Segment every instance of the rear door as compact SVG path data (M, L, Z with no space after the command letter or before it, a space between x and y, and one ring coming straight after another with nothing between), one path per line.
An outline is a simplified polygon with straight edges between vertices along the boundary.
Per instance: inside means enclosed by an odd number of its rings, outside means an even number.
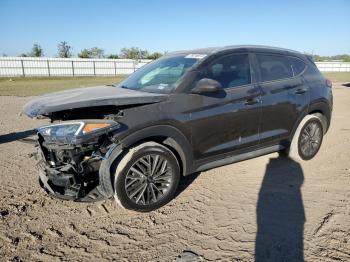
M301 75L305 68L304 62L297 57L265 53L255 53L255 63L258 73L258 85L262 91L262 119L260 133L260 138L261 146L265 146L279 144L283 144L289 137L293 129L295 124L299 118L307 108L309 101L309 90L304 80Z
M220 94L212 94L204 95L190 94L191 104L191 128L195 159L200 160L209 161L219 157L226 153L230 154L240 149L252 146L258 146L259 140L260 98L260 89L255 87L252 78L252 71L250 65L249 56L246 52L242 54L229 54L220 56L215 59L202 70L203 72L198 80L205 78L214 79L222 84L224 91Z

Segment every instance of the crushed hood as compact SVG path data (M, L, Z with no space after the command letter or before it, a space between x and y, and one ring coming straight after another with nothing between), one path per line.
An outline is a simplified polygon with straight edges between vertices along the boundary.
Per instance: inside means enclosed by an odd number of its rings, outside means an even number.
M79 108L99 106L106 106L113 105L117 106L124 105L132 105L154 103L165 100L167 96L166 94L160 94L137 91L114 86L97 86L95 87L81 88L58 92L50 93L33 99L26 104L23 109L24 113L31 118L48 115L51 113L66 110Z

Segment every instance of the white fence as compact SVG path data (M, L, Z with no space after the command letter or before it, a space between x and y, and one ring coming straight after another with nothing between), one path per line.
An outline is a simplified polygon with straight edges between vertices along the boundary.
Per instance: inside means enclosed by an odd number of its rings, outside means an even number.
M119 59L93 59L71 58L45 58L23 57L0 57L0 77L17 76L95 76L108 76L130 74L139 68L153 60L141 60ZM350 72L350 62L317 62L318 69L323 72Z
M108 76L130 74L139 68L153 60L142 60L120 59L93 59L71 58L45 58L23 57L0 57L0 76L57 76Z
M350 72L350 62L316 62L316 64L318 68L321 72Z

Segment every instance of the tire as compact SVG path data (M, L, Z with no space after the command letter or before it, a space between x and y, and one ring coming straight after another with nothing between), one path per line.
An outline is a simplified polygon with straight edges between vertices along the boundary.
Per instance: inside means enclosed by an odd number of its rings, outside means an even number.
M115 168L114 179L115 199L118 204L124 208L142 212L146 212L154 210L168 203L175 195L180 179L180 169L178 161L175 155L166 147L158 143L152 142L146 142L130 149L122 158Z
M303 118L295 132L293 138L289 147L285 152L288 157L298 161L303 160L309 160L313 158L318 152L321 146L323 140L324 130L324 122L322 114L310 114L312 115L307 115Z

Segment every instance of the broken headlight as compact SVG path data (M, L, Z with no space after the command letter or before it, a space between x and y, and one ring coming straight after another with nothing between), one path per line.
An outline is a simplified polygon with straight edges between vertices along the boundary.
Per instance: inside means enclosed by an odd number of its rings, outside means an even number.
M72 121L62 122L58 124L49 125L37 128L38 133L43 137L46 142L57 142L61 143L70 144L78 143L83 140L85 140L111 132L119 128L120 124L114 121L108 120L86 120L82 121Z

